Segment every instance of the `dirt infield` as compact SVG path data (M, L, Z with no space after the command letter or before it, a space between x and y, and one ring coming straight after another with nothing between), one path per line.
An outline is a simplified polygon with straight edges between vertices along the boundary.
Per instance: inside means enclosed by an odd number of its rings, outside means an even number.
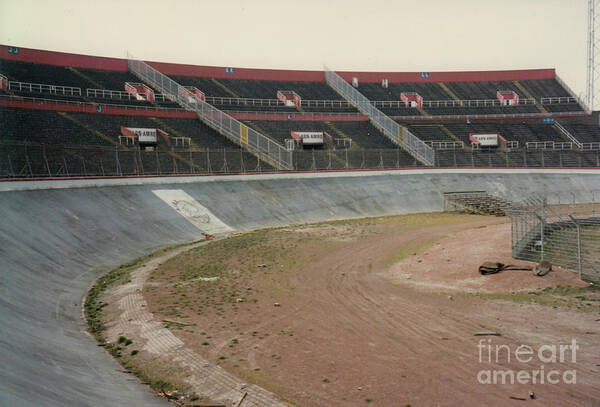
M509 405L523 402L509 397L528 398L532 391L540 405L597 405L600 401L600 308L597 293L580 288L538 290L549 286L580 285L574 273L558 270L540 279L529 272L513 271L482 277L475 268L483 259L511 263L507 219L447 214L424 214L347 221L256 231L195 248L164 262L152 273L142 291L150 312L165 324L191 350L246 381L265 388L302 406L364 406ZM512 352L521 344L536 350L543 345L570 344L574 338L579 345L575 361L569 358L560 363L545 363L544 370L576 371L576 384L539 384L481 384L481 371L504 370L533 372L544 363L535 358L524 364L502 352L498 362L488 357L488 346L507 345ZM482 331L498 332L501 336L473 336Z

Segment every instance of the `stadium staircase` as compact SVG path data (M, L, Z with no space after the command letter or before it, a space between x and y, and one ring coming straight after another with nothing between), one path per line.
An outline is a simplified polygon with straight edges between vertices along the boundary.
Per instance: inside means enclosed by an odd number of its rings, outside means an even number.
M455 210L468 213L485 215L502 216L506 216L506 211L514 207L511 202L489 194L485 191L463 191L459 192L444 192L445 210Z
M329 86L357 108L364 114L368 116L371 123L377 128L393 143L397 145L423 164L430 166L435 165L435 151L421 140L415 136L406 127L401 127L389 117L379 110L363 95L336 73L326 68L325 73L326 81Z
M232 97L237 98L241 98L239 95L230 89L224 84L219 81L215 78L210 78L211 82L215 84L229 95Z
M354 141L353 139L348 136L334 124L333 123L329 121L325 121L324 124L334 133L340 138L346 139L351 141L351 149L359 149L361 148L359 144Z
M249 120L243 122L256 131L262 134L272 140L276 142L278 142L275 138L266 131L260 126L254 122Z
M81 121L71 115L64 112L58 112L58 114L64 118L69 120L81 127L87 130L91 133L112 144L116 146L122 147L119 143L112 138L106 135L100 131Z
M438 83L438 84L446 94L456 101L460 101L460 99L445 83L441 82Z
M152 87L156 88L164 95L181 105L184 109L193 110L201 121L244 149L255 155L259 159L280 170L293 170L293 155L281 145L230 116L226 113L205 102L198 100L190 101L188 91L182 86L144 62L130 57L128 61L129 71Z
M460 143L463 145L463 149L466 151L470 151L470 149L466 143L465 143L461 140L451 131L444 125L442 124L438 124L438 128L445 134L449 137L456 142Z
M184 134L183 134L174 128L170 126L163 121L157 118L151 117L150 120L151 120L157 124L159 128L166 130L168 133L173 135L177 137L189 137ZM201 146L198 146L194 140L190 138L190 147L194 148L198 148ZM169 150L171 149L171 145L169 145ZM164 134L163 137L164 139Z
M544 108L532 94L518 81L513 81L513 84L527 97L525 98L534 99L535 101L535 105L540 112L544 113L548 113L548 110Z
M68 67L67 69L76 75L95 86L95 87L99 89L103 89L104 87L99 83L93 79L89 77L89 76L82 73L78 70L77 69L72 67Z

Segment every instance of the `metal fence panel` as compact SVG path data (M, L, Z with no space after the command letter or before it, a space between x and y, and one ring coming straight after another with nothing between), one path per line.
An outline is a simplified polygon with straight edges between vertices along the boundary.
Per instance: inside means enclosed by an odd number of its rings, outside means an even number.
M252 152L244 149L206 149L175 147L171 150L149 151L139 150L138 146L79 146L10 142L0 144L0 178L12 178L90 176L152 175L169 174L200 174L218 172L228 173L270 171L276 168ZM436 165L443 167L557 167L559 162L570 163L582 163L582 167L596 167L600 158L597 153L578 152L574 151L566 152L516 151L499 154L494 152L478 151L451 150L437 152ZM294 163L294 169L302 171L321 170L407 168L423 166L417 159L407 154L401 149L364 150L360 149L339 149L335 150L297 150L289 153ZM248 135L249 142L268 149L250 131ZM562 197L564 203L571 197Z
M576 270L584 281L600 283L600 218L599 207L595 200L600 196L600 191L586 191L588 192L555 194L545 197L537 196L531 197L517 205L509 211L512 227L512 248L513 258L537 262L544 260L549 261L553 264L572 270Z

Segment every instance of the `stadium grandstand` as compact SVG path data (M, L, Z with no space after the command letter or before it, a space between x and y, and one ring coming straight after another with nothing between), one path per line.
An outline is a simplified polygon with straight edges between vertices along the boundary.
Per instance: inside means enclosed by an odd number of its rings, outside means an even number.
M6 178L72 176L145 175L183 173L201 173L431 167L597 167L600 163L600 131L597 113L591 112L552 69L466 72L346 72L269 70L181 65L79 55L4 46L0 46L0 113L3 129L0 150L0 176Z
M157 406L221 407L502 406L529 402L544 405L600 406L600 330L600 110L600 70L593 55L600 52L599 0L588 0L588 67L585 93L579 65L582 29L583 4L543 1L490 3L476 2L329 2L148 2L6 1L0 1L4 38L0 38L0 276L0 406Z

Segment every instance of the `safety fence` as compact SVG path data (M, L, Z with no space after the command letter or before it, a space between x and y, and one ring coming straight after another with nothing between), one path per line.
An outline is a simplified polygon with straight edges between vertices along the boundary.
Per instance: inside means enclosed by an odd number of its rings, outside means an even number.
M561 194L552 194L544 196L534 196L514 204L507 212L511 219L512 231L512 252L513 258L537 262L546 261L565 268L577 271L584 281L600 284L600 205L597 200L600 196L600 191L578 191L577 193L569 192Z
M9 142L0 144L0 178L14 178L72 176L106 176L229 173L275 171L275 167L244 149L206 149L173 146L170 151L159 149L151 151L140 150L138 146L95 146L61 145ZM551 168L559 167L568 168L582 167L587 168L600 167L600 152L556 151L515 151L500 153L480 151L449 150L436 152L435 167L476 168L486 167ZM412 168L424 165L401 149L364 150L348 148L332 150L303 150L290 152L291 169L299 171L377 169Z

